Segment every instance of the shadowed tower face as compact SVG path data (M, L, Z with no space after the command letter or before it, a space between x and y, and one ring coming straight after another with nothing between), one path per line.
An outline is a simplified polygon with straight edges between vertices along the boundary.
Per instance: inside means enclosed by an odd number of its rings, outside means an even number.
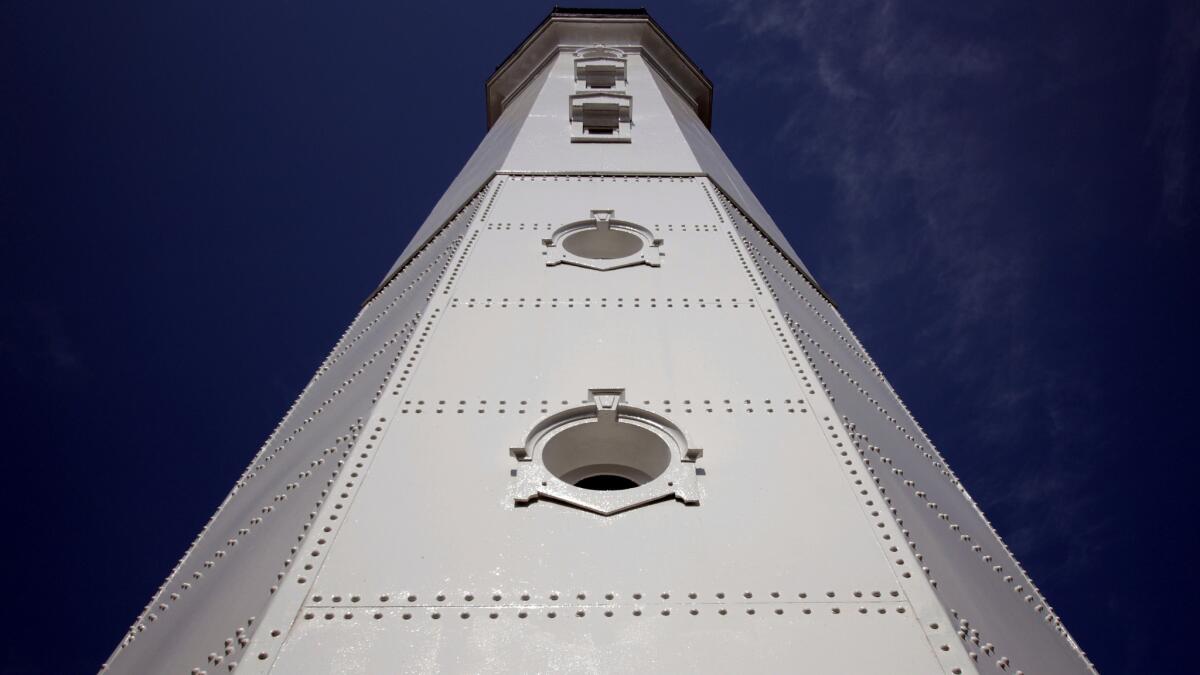
M622 672L1085 673L1092 668L712 138L708 128L712 94L710 82L644 12L554 11L487 82L489 133L227 498L108 661L110 672L304 673L597 671Z

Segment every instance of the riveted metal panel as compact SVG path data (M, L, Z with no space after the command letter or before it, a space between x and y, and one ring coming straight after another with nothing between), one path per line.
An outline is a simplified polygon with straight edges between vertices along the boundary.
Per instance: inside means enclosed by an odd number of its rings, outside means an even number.
M693 178L607 178L568 176L545 177L501 176L492 207L480 213L480 226L472 231L472 256L452 290L453 301L464 306L528 308L545 305L610 307L616 309L638 305L646 309L675 307L714 308L748 303L756 288L717 212ZM567 265L547 266L551 250L543 242L556 228L587 217L591 208L612 209L613 217L641 225L661 240L659 265L600 271Z
M696 221L672 223L671 249L660 268L638 267L604 271L547 266L538 254L540 231L490 222L506 203L572 204L581 182L526 181L530 195L508 189L522 181L499 177L392 376L384 397L313 522L321 533L300 546L280 599L265 619L271 638L260 633L248 650L264 657L241 667L248 672L297 668L311 640L349 665L376 641L333 631L308 637L318 617L387 611L471 614L474 603L575 612L590 598L634 607L648 603L664 619L679 601L720 603L714 617L768 611L756 603L811 603L825 613L835 637L812 641L802 662L841 667L855 626L834 621L842 613L895 617L899 633L880 632L903 660L893 670L971 670L965 650L955 642L931 642L952 634L913 553L900 545L902 534L792 338L746 251L726 222L711 230L714 204L688 181L660 195L678 212L695 214ZM670 420L703 455L697 461L698 506L666 500L606 517L543 498L523 507L514 496L516 459L508 452L546 415L586 402L596 387L620 387L630 404ZM469 648L445 640L436 628L413 633L404 656L385 650L361 663L419 670L459 662L473 669ZM495 644L491 661L509 670L529 655L540 668L554 667L562 649L535 656L503 640L504 622L477 627L473 639ZM582 183L594 192L620 198L614 211L654 198L645 180ZM686 623L663 624L656 637L656 650L688 650L693 638ZM795 656L781 643L757 655L740 654L753 668L768 669ZM588 668L607 669L603 650L581 657ZM521 291L541 287L566 296L521 299ZM863 657L865 664L888 658L887 648ZM626 288L639 294L633 299L607 293ZM645 288L670 290L672 296L645 295ZM731 290L721 299L694 291ZM401 617L393 631L412 626Z
M687 104L664 82L655 74L655 79L666 103L703 172L748 213L776 246L798 267L811 278L810 274L800 258L786 238L706 127L695 115Z
M260 450L237 484L106 664L111 673L186 672L193 668L225 668L240 658L287 569L295 544L302 538L328 487L362 430L362 425L392 372L397 358L409 341L475 210L474 203L434 235L433 240L360 312L266 444Z
M722 400L737 395L745 400L751 390L764 399L796 398L802 392L786 365L781 344L760 325L764 321L755 302L724 301L721 307L677 304L646 297L639 306L622 306L564 302L516 307L453 305L440 317L437 333L419 363L413 362L413 386L420 382L422 388L404 398L463 399L467 393L498 394L519 393L524 384L584 400L588 388L618 386L626 388L631 399ZM759 352L753 363L727 349L731 339ZM472 377L458 371L471 369L494 373L496 377ZM431 371L430 380L417 380L414 376Z
M517 393L504 404L448 399L445 408L429 397L423 407L412 400L384 435L370 470L355 493L305 604L315 603L314 596L408 597L436 604L439 593L460 600L467 595L518 597L525 593L547 602L553 593L624 596L723 592L729 595L809 592L815 598L831 591L848 600L855 591L888 595L901 589L873 531L875 525L863 511L812 415L782 407L770 414L762 400L747 406L740 401L732 414L723 409L689 414L662 404L647 406L673 420L706 455L695 463L707 473L699 478L700 506L690 507L671 500L606 517L548 501L515 507L512 497L514 461L507 448L522 441L542 408L518 408L520 398L541 402L530 393ZM578 404L580 397L552 390L542 395ZM820 514L820 518L779 518L779 514Z
M853 431L856 447L873 465L872 473L885 488L903 524L909 545L922 554L922 565L936 586L937 596L961 626L964 645L985 664L1004 664L1014 670L1063 673L1093 671L1072 639L934 447L836 310L735 205L723 198L721 202L786 318L786 322L841 418Z
M560 607L534 605L527 608L475 606L412 609L359 607L308 608L313 618L299 620L294 638L283 648L276 671L282 673L380 672L401 673L458 672L468 673L561 672L630 673L663 672L774 673L790 672L927 674L941 671L938 662L924 645L921 631L911 613L897 613L895 603L869 603L840 605L838 615L828 603L765 602L754 604L685 601L671 604L619 605L586 602Z
M449 187L435 205L418 230L392 267L385 276L380 286L386 285L391 278L456 212L463 208L503 164L518 134L528 118L529 111L546 80L548 70L532 79L526 89L519 94L512 105L491 128Z
M668 227L673 226L694 228L722 224L724 216L707 197L698 179L691 177L669 177L591 176L563 174L559 175L506 175L495 199L479 218L486 223L506 226L522 223L552 224L556 226L587 217L591 209L610 209L614 211L613 217L638 223L648 227L659 227L658 236L664 236Z

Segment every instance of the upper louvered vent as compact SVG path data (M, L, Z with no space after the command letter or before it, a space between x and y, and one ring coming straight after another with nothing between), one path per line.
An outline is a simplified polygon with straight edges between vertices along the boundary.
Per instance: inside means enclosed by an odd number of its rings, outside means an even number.
M621 50L599 46L577 50L574 66L576 92L570 98L571 141L576 142L630 142L631 112L631 97L625 92L627 85L627 59Z

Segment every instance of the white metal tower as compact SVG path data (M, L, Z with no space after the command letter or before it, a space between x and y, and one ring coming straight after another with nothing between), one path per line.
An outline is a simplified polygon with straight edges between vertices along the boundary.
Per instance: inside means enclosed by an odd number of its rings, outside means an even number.
M104 667L122 673L647 672L1086 673L1092 668L709 133L712 84L644 11L555 10L487 81L489 133L288 413Z

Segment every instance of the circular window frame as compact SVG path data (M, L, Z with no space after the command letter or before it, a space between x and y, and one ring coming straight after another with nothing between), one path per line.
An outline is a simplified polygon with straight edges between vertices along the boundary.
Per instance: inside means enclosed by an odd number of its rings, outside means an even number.
M631 222L613 219L613 210L591 210L591 218L570 223L555 230L550 237L542 240L547 266L564 264L601 271L607 271L641 265L656 267L661 266L663 240L654 236L649 229ZM636 237L642 242L637 251L624 256L611 258L591 257L580 255L569 250L564 242L570 237L587 231L615 232Z
M511 494L514 502L520 506L544 498L608 516L669 498L691 505L699 504L696 461L702 454L702 450L690 447L682 430L663 416L649 410L628 405L624 400L624 389L594 389L589 391L588 404L570 407L547 416L532 428L522 445L510 449L510 453L518 462ZM545 461L545 448L564 431L583 428L588 424L602 425L627 424L651 433L668 449L669 457L665 468L635 487L617 490L592 490L572 484L585 476L573 474L571 468L549 467ZM624 472L609 468L605 472L632 478L640 473L645 477L644 468L639 466ZM557 474L566 474L569 480L565 480Z

